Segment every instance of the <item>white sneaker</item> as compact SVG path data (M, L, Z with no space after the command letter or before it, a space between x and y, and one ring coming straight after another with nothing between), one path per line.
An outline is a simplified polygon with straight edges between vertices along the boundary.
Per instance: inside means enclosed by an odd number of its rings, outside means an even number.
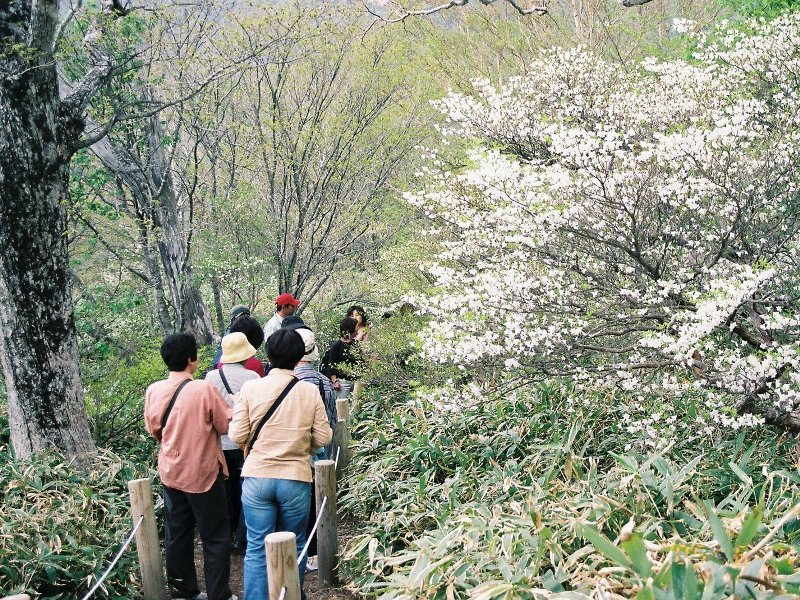
M313 572L318 570L318 558L315 554L315 556L309 556L307 560L306 571L309 572Z

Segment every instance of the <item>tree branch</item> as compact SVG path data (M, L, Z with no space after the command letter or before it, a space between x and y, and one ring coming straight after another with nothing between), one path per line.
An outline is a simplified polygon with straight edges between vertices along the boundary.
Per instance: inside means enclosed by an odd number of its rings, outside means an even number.
M410 17L419 16L426 16L430 15L453 8L467 5L471 0L450 0L443 4L422 9L414 10L399 6L399 15L395 17L388 17L381 15L376 12L365 3L365 7L368 12L379 20L388 23L396 23L401 22ZM543 15L548 13L547 6L549 0L531 0L536 4L527 8L523 7L518 0L504 0L517 11L521 15L529 15L534 14ZM494 3L498 0L477 0L484 5L489 5ZM651 0L643 0L646 2Z

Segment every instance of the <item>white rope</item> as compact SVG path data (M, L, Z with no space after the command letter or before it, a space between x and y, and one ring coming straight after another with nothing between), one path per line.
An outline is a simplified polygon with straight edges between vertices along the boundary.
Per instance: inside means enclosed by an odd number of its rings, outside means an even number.
M338 465L341 448L342 447L337 447L337 451L335 460L335 464L334 468L337 469L338 469Z
M128 546L133 539L144 519L144 515L141 515L138 521L130 534L114 558L109 566L97 582L87 593L81 600L88 600L101 585L117 563Z
M309 547L312 539L316 531L319 524L321 518L324 513L328 498L329 497L325 496L320 506L315 523L297 560L298 566L307 553Z
M278 600L284 600L285 598L287 588L285 586L281 588L281 592Z

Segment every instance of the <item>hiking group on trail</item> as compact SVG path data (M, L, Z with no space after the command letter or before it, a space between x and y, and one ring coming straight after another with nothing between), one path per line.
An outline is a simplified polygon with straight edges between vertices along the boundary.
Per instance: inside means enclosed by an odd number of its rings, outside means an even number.
M199 363L196 340L188 333L169 334L161 345L161 356L170 372L168 379L150 384L145 395L144 419L148 432L159 442L158 469L164 490L166 568L169 588L173 599L198 600L238 600L229 586L230 554L244 554L244 600L265 600L269 598L265 554L265 536L277 530L294 532L299 557L315 519L312 481L314 461L331 458L332 431L337 421L336 399L350 396L363 361L362 345L370 334L367 314L361 306L352 306L339 324L339 337L321 357L314 333L295 312L301 302L286 292L277 297L275 314L262 327L244 304L233 307L225 334L205 379L194 379ZM200 591L194 560L195 527L203 545L206 592ZM314 539L299 566L301 593L306 570L315 570L316 549ZM262 344L266 352L267 364L255 357Z

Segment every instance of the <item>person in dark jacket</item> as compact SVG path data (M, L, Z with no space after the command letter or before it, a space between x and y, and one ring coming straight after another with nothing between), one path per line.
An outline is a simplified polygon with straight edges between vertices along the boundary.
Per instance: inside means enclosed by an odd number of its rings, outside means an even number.
M331 381L338 398L347 398L352 393L355 379L362 365L362 361L359 350L353 339L356 331L357 322L354 318L346 317L340 323L340 338L328 350L322 360L321 370Z

